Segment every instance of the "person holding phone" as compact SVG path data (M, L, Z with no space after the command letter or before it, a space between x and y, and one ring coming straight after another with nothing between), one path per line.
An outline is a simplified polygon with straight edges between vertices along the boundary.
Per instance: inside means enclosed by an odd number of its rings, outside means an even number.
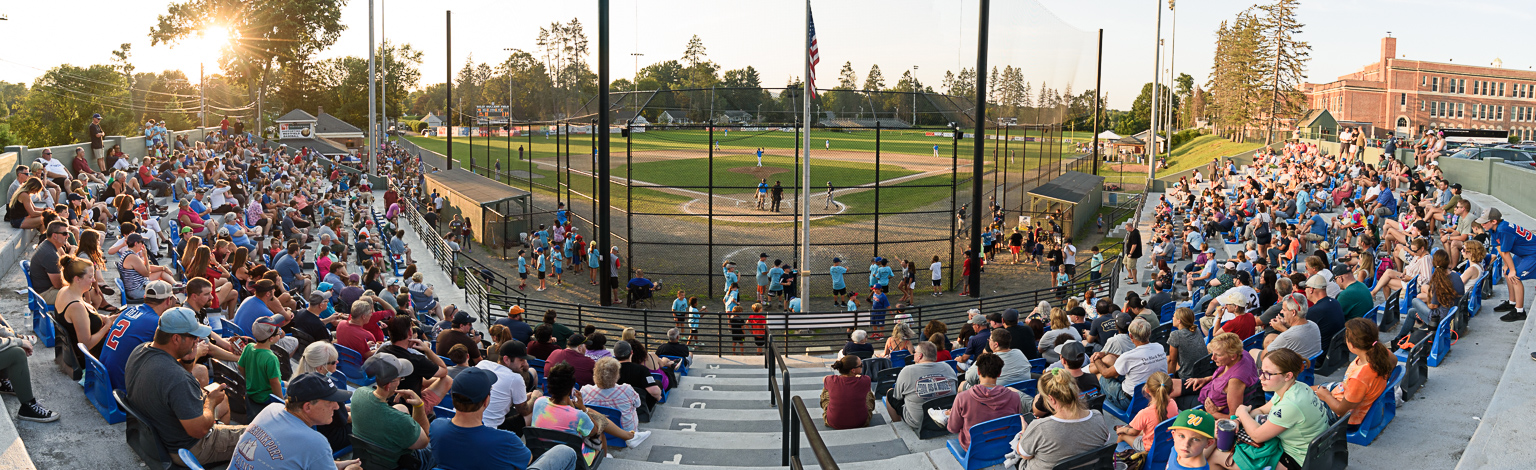
M223 384L211 384L206 390L176 359L190 355L212 335L212 329L199 323L193 310L178 306L162 314L152 343L135 349L126 363L125 378L126 401L157 433L173 459L177 459L175 450L188 448L199 462L206 464L229 461L245 426L217 424L214 411L227 400Z

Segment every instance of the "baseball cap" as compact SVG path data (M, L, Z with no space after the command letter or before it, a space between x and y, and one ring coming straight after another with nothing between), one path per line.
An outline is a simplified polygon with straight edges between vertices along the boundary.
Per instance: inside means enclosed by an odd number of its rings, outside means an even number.
M834 257L832 261L834 263L840 263L841 261L842 260L838 257Z
M461 371L453 381L450 393L462 396L477 403L486 399L490 393L492 386L499 378L489 370L472 367Z
M1129 326L1134 321L1134 317L1125 312L1120 312L1115 315L1114 319L1119 331L1125 332L1129 330Z
M461 310L454 315L451 321L453 325L473 324L475 320L469 313Z
M1454 183L1449 186L1451 189L1460 190L1462 189L1462 185L1459 183Z
M974 325L985 325L987 321L986 316L982 315L977 315L970 318L968 322Z
M255 321L252 326L252 338L258 341L264 341L281 332L281 326L285 323L286 319L280 315L274 315L266 317L260 318Z
M1228 261L1223 265L1225 269L1231 270L1236 269L1236 265L1233 261Z
M96 113L92 115L92 119L101 119L102 117L102 115L98 113Z
M615 342L612 353L615 358L629 358L634 351L627 341L621 341L623 340Z
M1340 264L1336 265L1332 268L1332 273L1336 276L1340 276L1353 273L1348 265Z
M586 342L586 336L579 334L573 334L568 337L566 342L568 347L572 347L585 344Z
M1319 273L1312 276L1307 280L1306 285L1307 288L1321 289L1326 287L1328 283L1327 279Z
M527 359L527 350L525 345L520 341L514 339L502 343L500 347L499 352L502 357L519 358ZM623 342L620 342L620 344L627 344Z
M1168 429L1182 429L1192 431L1206 438L1211 438L1214 436L1216 419L1208 413L1202 410L1184 410L1179 413L1172 424Z
M390 382L400 377L411 375L414 371L410 362L387 353L373 354L364 362L363 367L365 373L374 378L380 383Z
M1484 213L1475 220L1476 223L1481 224L1494 220L1502 220L1502 214L1496 207L1489 207Z
M69 193L66 198L68 201L85 200L85 197L77 193Z
M1086 353L1084 346L1079 341L1069 341L1062 344L1059 353L1063 366L1070 362L1082 366Z
M349 400L352 394L348 391L338 389L330 379L316 372L309 372L294 376L288 383L287 390L287 401L301 403L316 400L324 400L336 402L345 402Z
M1016 323L1019 317L1019 313L1016 309L1010 308L1002 311L1002 321L1009 323Z
M186 334L201 337L206 337L213 333L211 328L198 322L195 313L191 309L183 307L176 307L167 311L160 316L158 326L158 331L170 334Z
M764 253L760 253L759 257L761 258L765 258L768 257L768 254Z
M325 292L329 293L334 287L331 283L327 282L322 282L315 288L321 292Z
M525 310L522 306L514 305L508 309L508 313L507 316L509 317L525 313Z
M171 284L165 281L157 280L148 283L145 288L145 299L162 300L173 296L173 288Z
M328 303L331 293L326 291L321 291L317 290L310 293L308 300L311 305L318 305Z
M1233 305L1244 309L1248 307L1248 300L1247 296L1234 290L1229 290L1228 292L1223 294L1219 299L1221 301L1221 305Z
M391 279L385 284L388 286L398 286L402 285L402 281L400 279L396 278L397 279Z

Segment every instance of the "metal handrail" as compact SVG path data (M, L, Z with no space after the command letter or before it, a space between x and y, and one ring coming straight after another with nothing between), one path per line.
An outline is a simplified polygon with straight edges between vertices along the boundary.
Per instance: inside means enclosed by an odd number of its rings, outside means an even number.
M805 434L810 447L816 458L822 470L838 470L839 468L822 438L814 425L803 425L807 423L814 423L801 397L797 396L792 396L794 410ZM798 445L793 457L793 468L803 468L799 460Z

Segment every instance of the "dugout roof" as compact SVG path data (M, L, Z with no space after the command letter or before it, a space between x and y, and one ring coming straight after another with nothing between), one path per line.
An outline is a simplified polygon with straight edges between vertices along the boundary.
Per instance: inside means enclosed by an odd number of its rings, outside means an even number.
M452 191L482 207L491 206L497 203L530 195L527 191L517 189L477 174L472 173L462 168L455 168L451 170L442 170L432 173L426 174L425 178Z
M1105 177L1073 171L1069 171L1047 183L1029 191L1032 196L1047 198L1073 204L1081 203L1096 190L1102 186Z

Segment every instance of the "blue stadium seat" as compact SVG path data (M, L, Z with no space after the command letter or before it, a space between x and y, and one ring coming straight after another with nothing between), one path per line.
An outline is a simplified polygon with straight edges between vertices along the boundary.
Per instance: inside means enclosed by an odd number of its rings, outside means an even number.
M689 361L682 357L661 355L660 357L669 359L675 364L674 368L679 377L688 375L688 371Z
M1347 442L1363 446L1369 446L1395 417L1396 399L1394 391L1399 386L1405 370L1403 364L1399 364L1393 369L1388 383L1383 393L1378 396L1357 429L1347 434Z
M1041 374L1050 366L1050 362L1043 358L1035 358L1030 360L1031 368L1031 373L1036 374Z
M440 405L433 407L434 418L451 419L456 415L456 410L450 406Z
M337 344L335 347L339 353L338 362L338 370L346 377L348 382L357 386L365 386L373 384L375 380L364 372L362 368L362 364L364 359L360 353L345 346Z
M1243 341L1243 347L1245 351L1256 349L1261 349L1263 346L1263 342L1265 335L1262 331L1247 338Z
M1030 379L1011 384L1007 384L1007 387L1024 392L1026 394L1032 397L1038 394L1037 389L1038 384L1037 379Z
M189 449L182 448L184 449L178 449L178 455L189 470L205 470L204 466L200 464L196 458Z
M1106 401L1104 404L1104 411L1128 424L1136 414L1143 408L1147 406L1148 400L1143 393L1144 384L1138 384L1134 388L1128 408L1122 409L1117 407L1112 403Z
M1323 357L1327 350L1325 350L1309 358L1304 368L1299 375L1297 379L1298 382L1302 382L1310 386L1315 385L1315 364Z
M1458 307L1453 307L1441 320L1434 333L1434 338L1431 344L1426 363L1431 367L1438 367L1450 352L1452 344L1458 338L1454 338L1453 324L1458 314Z
M948 440L945 445L956 459L963 470L977 470L1003 463L1005 456L1012 451L1010 443L1014 436L1022 431L1023 426L1020 416L1016 414L1001 417L973 425L969 428L970 444L968 448L961 446L958 438Z
M1168 302L1161 307L1160 318L1160 322L1164 323L1171 322L1177 307L1176 302Z
M616 424L622 423L622 415L619 410L612 408L589 404L586 406L599 412L605 416L611 421ZM606 433L604 435L607 441L607 446L613 448L626 448L627 444L624 440Z
M662 396L657 403L664 404L667 402L670 392L663 384L664 382L664 376L659 372L652 372L651 375L657 386L662 392Z
M890 367L899 368L903 367L911 362L912 355L910 351L904 350L894 351L890 356L892 366Z
M82 344L77 343L76 347L81 351L87 362L84 366L83 383L82 383L86 397L96 408L109 425L126 421L126 414L117 406L117 402L112 396L112 389L108 373L103 364Z

